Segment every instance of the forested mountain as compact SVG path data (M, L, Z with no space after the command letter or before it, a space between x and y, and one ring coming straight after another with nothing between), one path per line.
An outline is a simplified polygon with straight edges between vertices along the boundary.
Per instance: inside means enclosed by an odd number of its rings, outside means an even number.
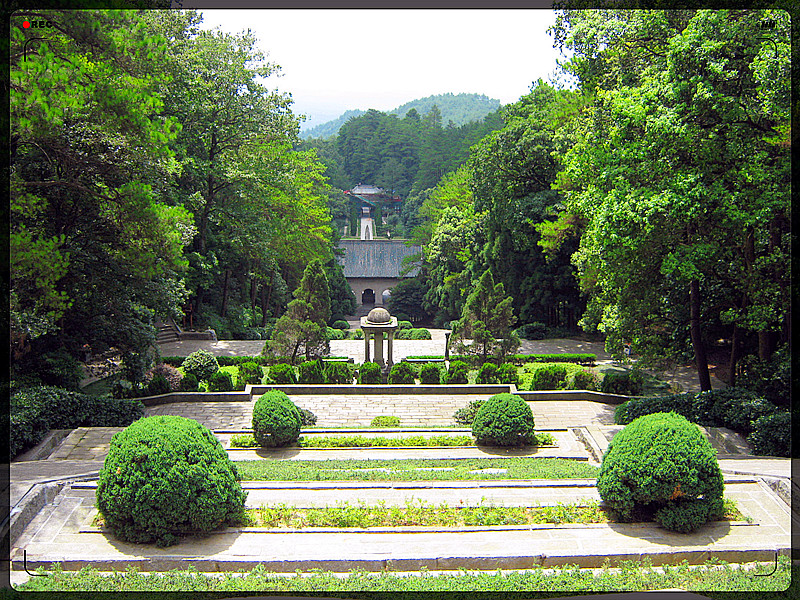
M469 148L490 132L502 127L502 118L499 112L490 113L483 120L471 122L458 127L443 127L443 118L436 104L423 116L412 107L403 118L373 110L363 115L349 119L335 138L328 140L307 140L299 148L316 148L320 158L327 168L326 174L333 185L342 189L348 189L359 183L367 183L381 187L404 198L435 186L443 175L458 168L469 156Z
M499 100L489 98L485 95L465 93L455 94L447 93L414 100L408 102L397 108L385 112L403 117L412 109L421 115L428 114L435 104L440 112L443 126L449 127L451 122L453 126L460 126L471 122L480 120L490 113L498 110L500 106ZM319 125L302 132L300 136L304 139L315 138L328 138L337 134L343 125L351 118L363 115L365 111L356 109L347 111L337 119Z
M336 119L323 123L307 129L301 132L301 138L305 139L314 138L326 139L336 135L342 126L351 118L363 115L366 111L359 109L353 109L345 112Z

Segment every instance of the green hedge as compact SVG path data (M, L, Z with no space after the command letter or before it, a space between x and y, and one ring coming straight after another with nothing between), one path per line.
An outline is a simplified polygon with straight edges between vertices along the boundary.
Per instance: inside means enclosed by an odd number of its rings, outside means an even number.
M380 365L373 362L365 362L359 367L358 384L383 384L383 378Z
M764 419L775 415L790 414L756 394L740 388L724 388L700 393L686 393L655 397L634 398L618 406L615 412L615 422L624 425L643 415L661 412L675 412L704 427L726 427L747 437L754 436L754 452L777 456L789 456L789 439L788 430L784 430L780 423L789 422L791 417L776 417L772 419ZM773 438L780 434L782 438Z
M115 427L126 426L142 417L144 413L144 406L139 399L117 399L93 396L49 386L42 386L19 390L12 395L10 401L10 457L13 458L39 443L51 428L68 429L78 427Z
M519 354L509 355L506 360L518 365L526 363L539 362L560 362L575 363L587 366L593 366L597 358L596 354L586 353L560 353L558 354L537 354L525 355Z

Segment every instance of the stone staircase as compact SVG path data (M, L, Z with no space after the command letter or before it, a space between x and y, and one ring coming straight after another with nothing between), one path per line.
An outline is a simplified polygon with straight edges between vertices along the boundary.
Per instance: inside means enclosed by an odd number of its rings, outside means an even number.
M171 321L167 322L159 322L155 324L158 330L157 337L157 343L159 344L177 341L180 339L179 333L177 327Z

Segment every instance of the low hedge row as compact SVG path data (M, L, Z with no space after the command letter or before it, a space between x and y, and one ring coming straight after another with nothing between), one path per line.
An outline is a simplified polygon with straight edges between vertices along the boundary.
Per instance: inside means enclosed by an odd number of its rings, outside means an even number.
M122 399L99 397L49 386L41 386L19 390L12 395L10 401L10 459L38 444L51 428L68 429L79 427L117 427L126 426L142 417L144 413L144 406L141 401L134 399Z
M791 415L753 392L738 388L726 388L698 393L685 393L654 397L634 398L618 406L615 412L615 423L626 425L641 416L661 412L675 412L693 422L705 427L726 427L747 437L748 442L752 444L754 452L759 455L782 456L789 456Z

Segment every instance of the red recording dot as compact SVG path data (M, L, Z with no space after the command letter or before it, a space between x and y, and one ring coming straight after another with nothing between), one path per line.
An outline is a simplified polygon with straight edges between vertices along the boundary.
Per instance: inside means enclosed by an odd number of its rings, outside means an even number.
M25 20L22 25L24 29L30 28L31 25L29 21Z

